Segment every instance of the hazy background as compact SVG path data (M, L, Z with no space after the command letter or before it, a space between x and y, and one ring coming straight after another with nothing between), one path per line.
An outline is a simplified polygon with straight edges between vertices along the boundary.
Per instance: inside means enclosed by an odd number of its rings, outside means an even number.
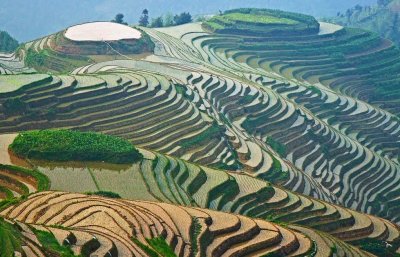
M192 15L217 13L219 10L223 10L240 7L256 7L280 9L310 14L319 17L336 15L337 11L344 11L348 8L358 4L364 5L369 4L373 4L377 0L201 0L203 1L195 0L0 0L0 30L5 30L21 42L30 40L59 31L71 25L88 21L110 20L113 19L116 13L123 13L127 22L132 23L136 23L143 9L146 8L150 11L150 18L161 15L167 12L177 13L185 11L189 11Z

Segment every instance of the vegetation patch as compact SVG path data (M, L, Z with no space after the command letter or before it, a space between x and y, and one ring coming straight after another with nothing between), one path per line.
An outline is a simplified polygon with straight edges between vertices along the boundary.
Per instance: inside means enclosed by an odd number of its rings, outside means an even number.
M70 247L64 245L60 245L57 240L52 233L33 229L33 231L42 245L44 251L46 255L51 256L68 257L72 257L76 256L73 252Z
M38 191L44 191L50 189L50 181L47 176L36 170L32 170L20 167L0 164L0 170L5 170L16 175L24 177L35 182Z
M227 11L220 15L215 16L203 23L203 27L207 30L217 33L228 34L253 35L261 36L259 35L280 34L293 34L316 33L319 31L319 23L311 16L275 10L263 9L243 8L241 9L236 9Z
M44 50L37 52L32 49L28 49L26 55L25 59L25 63L27 66L34 67L42 66L44 65L47 58L46 51Z
M212 126L198 135L194 137L189 139L182 142L181 145L183 148L188 149L201 143L205 141L215 137L216 135L220 135L221 129L216 123L213 123Z
M12 37L6 32L4 31L0 31L0 52L12 52L18 48L19 44L17 40L16 40Z
M245 22L249 23L270 24L295 24L299 23L297 21L286 18L282 18L269 15L258 14L242 13L229 13L227 14L219 17L228 21Z
M171 248L163 237L155 237L157 238L147 239L146 239L150 246L158 253L162 256L165 257L177 257L177 256Z
M141 242L136 238L132 238L133 242L138 246L151 257L175 257L177 256L171 248L167 243L163 237L158 237L156 238L150 239L146 239L146 240L149 245L147 245Z
M105 197L110 198L115 198L117 199L122 197L118 194L113 192L107 191L98 191L96 192L90 192L86 193L89 195L93 195Z
M67 130L42 130L38 131L32 131L19 134L10 146L10 150L19 157L23 158L56 161L100 161L118 164L128 164L140 161L143 157L135 147L130 142L120 138L102 134L90 132L82 132Z
M21 238L22 236L20 231L13 225L7 222L2 218L0 218L0 256L3 257L11 257L15 256L14 253L15 251L22 252L21 243Z
M286 156L287 152L287 150L286 146L278 141L273 139L272 137L268 137L267 142L268 145L281 156Z
M266 173L265 173L259 177L262 179L268 181L274 184L279 184L288 180L289 178L289 173L287 172L282 171L282 167L279 161L274 158L273 159L273 164L271 169Z
M363 250L373 254L379 257L399 257L400 255L400 254L396 253L396 247L385 242L380 240L370 238L366 238L359 242L359 248Z

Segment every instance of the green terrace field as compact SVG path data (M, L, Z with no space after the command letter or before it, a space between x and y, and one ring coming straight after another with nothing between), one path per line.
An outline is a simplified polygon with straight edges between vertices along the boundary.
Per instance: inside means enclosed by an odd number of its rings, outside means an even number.
M284 24L288 25L297 24L298 22L294 20L292 20L285 18L280 18L272 16L262 15L256 15L240 13L229 13L227 14L219 17L219 16L215 17L215 19L219 19L227 23L232 22L232 23L236 22L249 23L273 24Z
M202 24L204 28L213 32L227 34L254 35L265 35L273 33L275 34L298 33L306 33L318 31L319 25L317 21L312 17L293 13L289 13L276 10L258 9L235 9L233 10L229 10L222 14L213 16L211 19Z
M26 256L131 256L397 256L400 252L400 139L399 50L393 43L367 31L320 23L312 16L275 10L243 8L226 11L205 21L164 28L138 28L145 36L145 46L132 40L126 48L120 39L108 44L102 41L92 44L71 41L61 32L24 44L13 54L0 54L0 200L0 216L4 218L10 232L15 226L22 234L5 240L9 252L16 251ZM135 47L150 48L137 54Z
M310 237L314 240L322 240L333 236L356 246L362 246L364 239L373 242L390 242L396 249L400 243L400 231L397 226L387 221L288 191L264 181L245 175L207 168L167 156L139 149L144 158L140 162L130 166L112 165L103 163L81 162L77 159L73 162L49 162L32 160L31 164L36 171L45 174L50 181L51 189L59 192L46 192L31 195L32 199L38 199L52 195L51 200L47 204L52 204L53 199L61 198L52 208L61 208L63 204L68 205L69 200L76 205L76 199L82 200L82 208L87 205L87 201L93 201L93 211L99 204L99 196L109 198L108 202L117 203L113 199L122 198L146 201L158 202L160 206L167 207L166 203L192 207L203 208L244 215L266 221L275 222L279 224L296 224L287 228L297 231L296 237L300 244L291 250L299 252L333 253L332 247L336 247L345 252L353 251L349 245L336 239L321 245L307 245L306 238ZM53 235L62 244L66 237L72 244L72 250L77 251L72 243L82 235L77 230L76 239L71 235L67 237L68 233L60 231L67 225L61 225L60 220L54 228L39 226L34 226L34 233L39 240L45 238L47 243ZM151 251L152 242L147 239L144 244L138 238L133 241L146 251ZM12 216L11 207L7 206L3 207L6 217L19 220L18 216ZM108 237L115 243L117 251L122 253L123 246L118 244L119 237ZM89 197L83 195L60 193L64 191L86 193ZM102 222L102 231L112 228ZM41 191L49 188L42 186L37 190ZM59 248L58 244L50 243L52 247ZM39 222L28 219L29 224ZM143 246L150 243L150 250ZM199 248L200 251L209 251L204 248ZM307 230L304 225L313 228ZM306 237L299 236L305 232Z

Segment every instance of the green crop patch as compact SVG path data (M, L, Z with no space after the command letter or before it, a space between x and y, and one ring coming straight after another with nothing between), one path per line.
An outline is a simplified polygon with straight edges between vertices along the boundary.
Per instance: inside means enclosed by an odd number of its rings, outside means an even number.
M230 13L220 17L229 21L240 22L254 23L265 24L284 24L289 25L298 24L298 22L297 21L286 18L275 17L270 15L255 14L235 13Z
M5 221L4 219L0 218L0 257L11 257L15 256L15 251L20 252L21 252L21 238L22 236L20 231L14 226Z
M43 246L44 252L50 256L71 257L77 256L73 254L73 251L69 247L64 245L60 245L54 235L49 232L42 231L38 230L34 230L34 232L42 246ZM81 256L80 254L79 257Z
M250 35L254 36L278 34L305 34L318 32L319 28L319 24L313 17L305 15L280 11L276 10L262 9L243 8L241 9L236 9L227 11L220 15L215 16L203 23L203 28L209 31L217 33L226 34Z
M126 164L138 162L142 159L142 156L136 148L129 142L121 138L111 136L92 132L80 132L68 130L40 130L21 133L10 146L10 150L18 156L22 158L55 161L100 161L118 164Z

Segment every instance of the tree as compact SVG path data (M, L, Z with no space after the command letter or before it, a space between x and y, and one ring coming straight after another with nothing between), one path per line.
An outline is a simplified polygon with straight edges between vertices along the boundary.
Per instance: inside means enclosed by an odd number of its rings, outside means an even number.
M182 13L174 16L174 21L175 25L179 25L188 23L192 22L192 17L189 12L184 12Z
M152 19L150 26L151 27L155 28L159 27L163 27L164 25L163 19L160 15L160 17L158 17L154 19Z
M148 17L149 11L146 9L145 8L142 12L142 14L139 20L139 25L145 27L147 27L149 24L149 15Z
M116 15L114 20L111 21L113 22L121 24L128 25L123 19L124 19L124 15L121 13L120 13Z
M4 31L0 31L0 51L8 52L12 52L13 51L18 47L19 43L6 32Z
M163 19L164 23L164 27L166 27L173 26L174 24L174 17L172 13L168 12L167 15L166 13Z

